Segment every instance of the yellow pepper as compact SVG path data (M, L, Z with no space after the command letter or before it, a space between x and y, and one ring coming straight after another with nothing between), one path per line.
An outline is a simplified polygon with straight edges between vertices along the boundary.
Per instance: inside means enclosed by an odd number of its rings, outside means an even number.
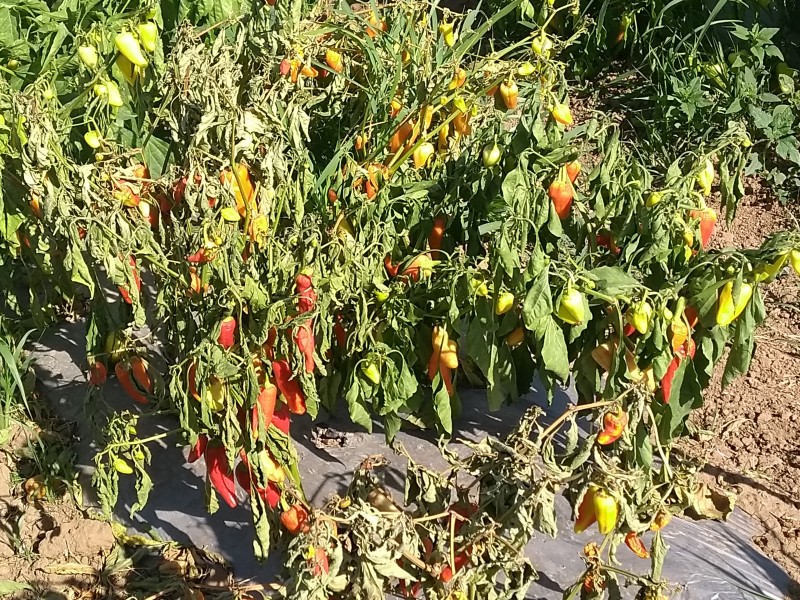
M617 524L619 509L616 499L605 490L599 488L595 493L593 499L593 504L600 533L604 535L610 533Z
M578 290L573 288L569 288L562 294L557 311L557 316L567 323L574 325L582 323L585 317L584 300L583 294Z
M729 325L741 314L751 298L753 291L753 287L750 283L743 282L741 286L738 300L734 304L733 291L734 282L728 281L724 286L720 292L718 299L718 305L716 317L716 323L721 326L725 326Z
M495 311L496 315L502 315L510 311L513 307L515 303L515 298L513 293L509 292L502 292L497 298L495 307Z

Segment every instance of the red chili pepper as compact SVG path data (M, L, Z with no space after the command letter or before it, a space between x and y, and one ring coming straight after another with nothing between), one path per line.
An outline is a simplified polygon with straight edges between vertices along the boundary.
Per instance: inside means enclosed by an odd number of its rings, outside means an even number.
M124 391L138 404L149 404L149 401L145 395L136 387L131 378L130 364L126 359L117 363L115 367L115 373L120 384Z
M389 277L392 278L396 277L399 269L399 265L393 264L390 254L386 254L384 261L384 265L386 270Z
M193 445L188 454L187 461L189 463L195 463L198 459L204 455L206 448L208 444L208 437L204 434L200 434L195 444Z
M315 341L312 323L312 320L307 320L295 329L294 337L294 341L303 354L305 363L305 369L307 373L313 373L315 368L314 357Z
M138 293L141 291L141 282L136 264L135 258L133 256L129 256L129 263L132 268L132 276ZM123 299L128 305L133 303L129 288L125 285L120 285L118 288Z
M578 514L573 529L575 533L580 533L596 522L597 517L594 505L595 486L590 486L585 493L578 509Z
M299 504L294 504L281 514L280 520L282 525L286 528L289 533L296 535L307 528L308 514L305 508Z
M311 278L308 274L301 273L296 277L295 284L296 293L300 295L298 302L298 312L303 313L313 310L317 300L317 295L313 287Z
M256 404L252 409L252 433L254 438L257 438L259 431L259 424L262 417L267 429L273 421L278 389L271 383L267 383L266 386L261 388Z
M440 250L447 221L445 215L439 215L433 219L433 226L428 238L428 243L431 250Z
M629 532L625 538L625 544L630 550L640 558L645 559L649 558L650 555L643 542L635 532Z
M236 320L233 316L229 316L224 318L220 326L220 332L217 340L220 345L226 350L230 349L235 343L235 332L237 324Z
M172 194L175 205L183 201L185 195L185 191L188 180L187 176L182 176L174 185Z
M282 359L272 363L276 384L280 392L283 396L290 411L295 414L301 415L306 412L306 401L303 393L297 380L292 378L293 373L289 364L286 360Z
M336 339L337 345L340 349L344 349L346 345L346 331L342 323L343 318L340 312L335 315L336 321L333 328L333 332Z
M694 328L697 324L699 320L699 316L695 308L691 306L687 305L684 310L684 314L688 322L689 328Z
M319 577L329 572L329 561L327 553L324 548L316 547L315 550L314 557L308 560L309 566L311 568L313 575Z
M661 387L662 399L665 404L669 402L671 395L672 384L675 375L683 359L687 357L693 360L696 350L696 344L691 338L687 338L682 347L674 356L661 382Z
M287 435L289 434L290 424L290 413L288 405L284 402L276 405L272 420L272 424L282 432Z
M271 327L268 332L268 337L262 348L265 354L268 359L273 360L274 358L274 346L277 336L277 331L276 327Z
M701 238L701 245L704 250L707 247L714 232L717 220L717 215L714 209L708 207L701 210L694 210L690 211L690 216L699 219L700 223L699 223Z
M133 381L139 389L143 390L148 394L152 394L153 388L152 381L148 371L149 366L146 360L139 356L135 356L130 359L131 372Z
M469 556L466 552L455 555L453 569L448 565L443 568L440 574L440 580L445 583L447 583L452 580L454 573L458 571L469 562Z
M630 324L626 324L623 329L623 335L626 337L630 337L636 333L636 330L634 326Z
M201 248L195 253L189 256L185 259L190 263L200 264L204 264L209 262L214 258L208 254L204 248Z
M90 385L99 386L106 382L107 376L107 371L106 367L104 363L98 361L91 364L90 367L89 381Z
M220 442L212 442L206 448L205 455L207 470L207 474L212 486L222 498L231 508L235 508L237 504L235 490L234 474L230 467L225 448Z

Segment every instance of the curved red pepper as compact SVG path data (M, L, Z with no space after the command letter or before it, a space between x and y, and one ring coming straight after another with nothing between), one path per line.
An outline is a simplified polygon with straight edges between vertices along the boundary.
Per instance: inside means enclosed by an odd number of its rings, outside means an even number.
M313 288L313 284L310 276L302 273L296 277L295 284L296 293L300 296L298 303L298 310L301 314L313 310L317 300L317 294Z
M272 363L275 380L277 386L283 396L290 411L295 414L301 415L306 412L306 403L305 398L298 381L292 378L293 373L289 364L286 360L282 359Z
M187 463L193 463L197 461L200 457L204 455L208 442L208 437L204 434L200 434L196 442L189 451L187 459Z
M669 402L671 394L672 385L675 374L680 366L682 360L687 357L693 360L696 350L696 344L691 338L687 338L682 347L675 355L668 368L661 382L661 387L662 399L665 404Z
M129 256L129 263L132 269L132 276L138 293L141 291L141 282L135 258L133 256ZM127 285L120 285L118 288L123 301L128 304L132 304L133 303L130 291Z
M294 337L294 341L303 354L305 363L305 369L307 373L313 373L315 368L314 357L315 341L312 324L312 320L307 320L295 329Z
M225 448L220 442L208 444L205 451L205 457L207 469L207 474L212 486L222 498L231 508L235 508L237 504L235 490L234 474L230 467Z
M634 532L629 532L625 538L625 543L632 552L640 558L644 559L649 558L650 554L640 537Z
M399 265L393 264L390 254L386 254L384 261L384 265L386 270L389 277L392 278L396 277L399 269Z
M290 424L290 413L288 405L284 402L281 402L275 409L272 419L272 424L276 426L280 431L287 435L289 434Z
M261 388L256 404L252 409L252 433L254 438L258 437L260 417L259 412L262 417L267 429L272 422L277 398L277 387L269 382L265 387Z

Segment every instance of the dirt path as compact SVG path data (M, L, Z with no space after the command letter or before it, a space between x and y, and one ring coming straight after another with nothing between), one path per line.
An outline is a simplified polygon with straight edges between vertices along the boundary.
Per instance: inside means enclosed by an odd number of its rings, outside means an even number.
M750 373L722 390L720 367L705 395L705 405L693 417L693 422L700 430L685 448L708 463L702 476L738 494L738 505L763 525L766 532L754 542L789 573L796 585L791 597L800 599L800 434L800 279L789 268L778 279L763 288L769 318L756 334L756 347ZM793 214L785 207L770 201L753 181L731 227L720 224L714 240L716 246L758 247L769 233L797 227L797 206Z

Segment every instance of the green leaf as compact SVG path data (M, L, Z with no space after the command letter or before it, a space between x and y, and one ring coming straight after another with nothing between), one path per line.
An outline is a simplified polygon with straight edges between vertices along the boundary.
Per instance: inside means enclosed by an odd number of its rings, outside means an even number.
M551 316L545 322L543 335L539 349L544 368L553 374L564 383L569 379L569 364L568 353L566 343L562 329Z
M71 280L76 283L84 285L88 288L90 298L94 297L95 287L93 278L88 266L84 259L79 243L74 240L72 246L69 251L69 255L68 259L71 263Z
M369 432L372 433L372 420L366 406L366 404L362 396L358 377L354 375L352 384L345 397L349 410L350 416L354 423L360 425Z
M596 283L598 291L613 296L624 294L642 286L637 280L629 275L619 267L602 266L589 271L588 274Z
M440 374L437 374L433 382L433 405L437 419L442 428L448 435L452 434L453 429L451 407L451 400Z
M147 139L146 144L143 148L145 162L152 178L160 178L168 166L168 162L170 153L170 147L169 143L153 135Z
M738 377L747 373L751 362L755 344L753 332L755 328L754 317L754 303L750 302L745 310L736 321L736 328L731 349L725 365L722 382L723 389L729 385Z
M659 433L662 443L666 443L683 432L687 418L692 410L701 407L703 400L702 393L692 360L683 360L676 372L673 380L671 397L668 404L654 404L660 414Z
M4 596L14 594L14 593L26 590L32 590L31 586L26 583L22 582L8 581L0 581L0 596Z
M525 298L522 309L523 320L527 329L541 335L548 319L550 319L553 312L553 306L548 272L545 268L534 281Z

